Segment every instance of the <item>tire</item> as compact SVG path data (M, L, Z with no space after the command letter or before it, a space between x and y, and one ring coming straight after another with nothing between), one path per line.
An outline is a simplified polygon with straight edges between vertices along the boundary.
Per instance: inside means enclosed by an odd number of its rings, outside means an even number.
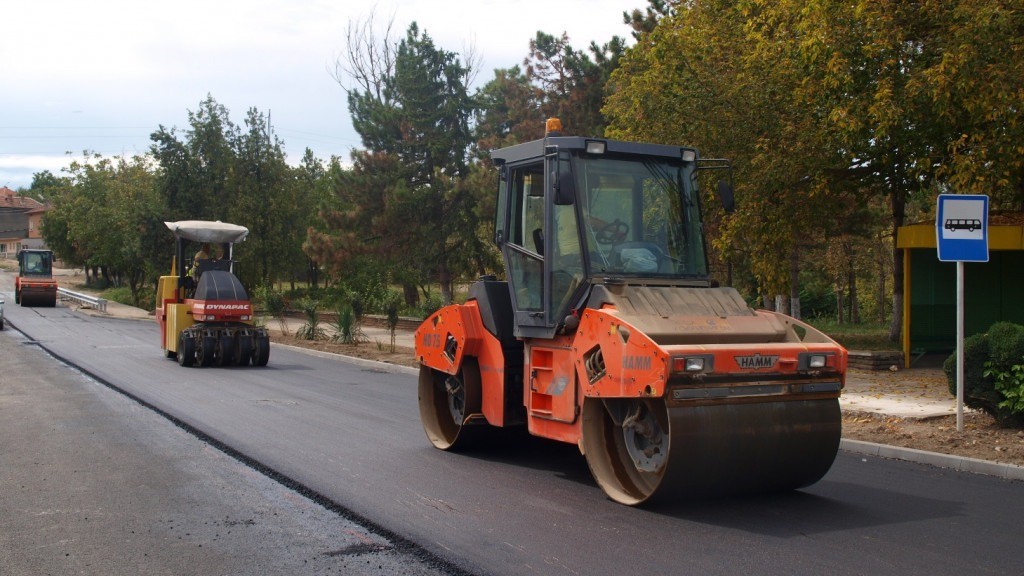
M209 366L214 362L216 343L216 338L208 335L204 335L200 337L201 344L198 353L200 366L205 367Z
M219 366L232 366L235 362L235 338L230 332L226 332L218 338L218 347L216 353L216 364Z
M179 336L179 340L177 356L177 360L180 366L187 367L193 366L195 362L195 339L185 332L181 332Z
M234 349L234 364L238 366L248 366L252 359L253 336L249 333L243 333L240 331L237 336Z
M253 365L259 367L266 366L269 360L270 350L270 343L269 336L265 334L254 336L255 345L253 353Z

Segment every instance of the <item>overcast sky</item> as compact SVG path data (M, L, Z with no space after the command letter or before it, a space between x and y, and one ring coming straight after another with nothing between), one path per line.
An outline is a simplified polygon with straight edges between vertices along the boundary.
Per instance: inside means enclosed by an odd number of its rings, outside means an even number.
M33 174L46 169L60 175L60 169L87 150L107 155L141 155L150 149L149 135L160 126L187 129L187 115L209 94L228 109L233 123L242 126L249 107L269 114L276 133L285 144L289 162L297 163L307 147L324 160L335 154L347 159L349 151L360 144L349 120L344 92L329 73L344 47L348 22L363 22L374 10L381 25L394 16L394 37L401 38L413 20L444 50L462 53L472 44L482 59L477 84L491 79L494 69L520 64L537 29L552 34L567 32L574 47L584 49L592 40L604 44L615 34L628 39L630 30L622 23L622 12L647 5L646 0L382 0L362 3L349 0L178 0L158 3L141 0L11 0L0 11L0 186L29 187Z

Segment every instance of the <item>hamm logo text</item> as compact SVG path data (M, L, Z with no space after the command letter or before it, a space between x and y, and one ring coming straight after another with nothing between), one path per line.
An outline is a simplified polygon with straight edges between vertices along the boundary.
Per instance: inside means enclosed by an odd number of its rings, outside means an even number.
M755 354L751 356L738 356L734 357L738 365L742 369L757 369L770 368L774 367L778 360L779 356L775 355L771 356L763 356L759 354Z

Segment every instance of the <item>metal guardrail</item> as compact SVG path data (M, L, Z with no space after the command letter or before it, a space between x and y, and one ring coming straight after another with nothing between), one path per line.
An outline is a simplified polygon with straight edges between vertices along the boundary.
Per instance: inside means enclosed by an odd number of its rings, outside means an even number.
M86 294L78 293L64 288L58 287L58 297L62 300L71 300L83 305L89 306L99 311L106 312L107 300L102 298Z

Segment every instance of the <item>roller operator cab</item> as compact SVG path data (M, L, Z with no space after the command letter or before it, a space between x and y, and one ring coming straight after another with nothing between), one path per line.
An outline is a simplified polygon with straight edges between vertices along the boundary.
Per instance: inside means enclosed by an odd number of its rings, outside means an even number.
M53 254L51 250L33 249L22 249L17 254L19 273L15 280L15 302L23 306L29 306L52 307L56 306L58 287L57 281L53 277Z
M160 329L161 346L167 358L176 359L181 366L265 366L269 361L270 343L267 329L253 325L253 308L246 290L234 273L233 246L246 238L249 229L239 225L206 221L165 222L175 237L175 254L170 275L160 277L157 292L156 318Z
M500 173L494 236L505 260L505 281L485 277L471 286L467 303L447 306L426 319L416 332L421 418L428 438L438 449L451 450L486 441L486 428L524 426L531 434L578 445L600 487L614 500L631 506L655 500L792 489L814 484L829 470L839 447L841 423L838 399L845 382L847 352L812 326L781 314L749 308L734 288L720 287L709 277L696 174L723 162L701 161L696 149L557 135L550 133L543 139L491 152ZM727 210L732 208L731 186L720 183L719 190Z

